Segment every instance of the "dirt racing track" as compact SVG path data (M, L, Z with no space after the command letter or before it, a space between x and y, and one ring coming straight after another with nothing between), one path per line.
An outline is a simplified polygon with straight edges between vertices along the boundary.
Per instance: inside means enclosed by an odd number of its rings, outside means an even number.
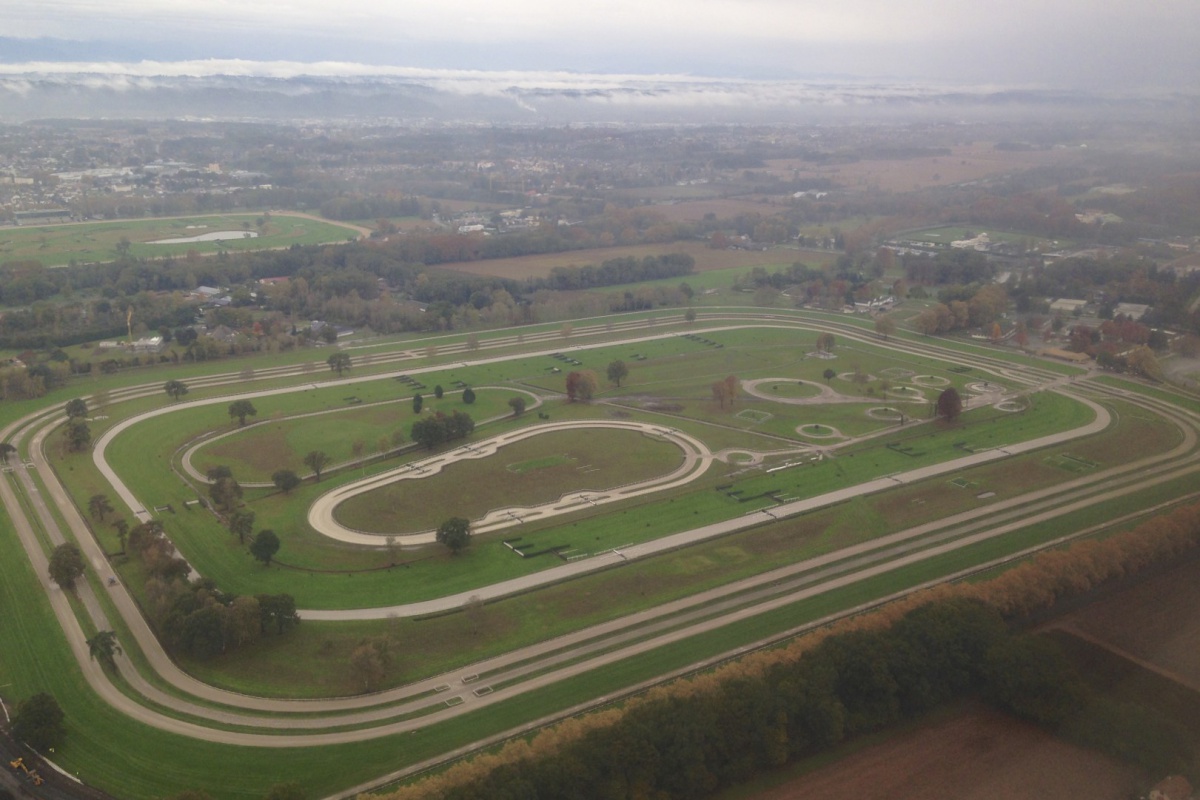
M30 467L14 469L0 480L0 495L90 687L124 714L160 729L217 742L260 747L316 746L369 739L424 727L765 612L843 586L1083 508L1193 474L1200 464L1196 448L1197 415L1168 403L1087 380L1070 381L1060 375L981 354L972 354L894 339L884 344L859 328L831 319L732 309L704 321L706 330L758 327L828 330L844 338L989 370L1032 391L1059 391L1088 406L1094 417L1080 428L881 478L552 568L512 581L422 603L382 608L301 611L306 620L372 619L458 609L473 596L490 599L531 589L799 514L871 492L879 492L1098 433L1113 422L1098 398L1118 395L1182 430L1181 442L1171 449L933 522L910 528L501 655L447 674L375 694L320 700L254 698L210 687L182 672L163 650L122 584L104 588L136 641L122 644L140 649L156 678L143 677L128 656L116 660L128 690L120 689L88 654L84 630L62 591L46 578L46 558L38 531L52 544L74 539L99 575L107 574L107 559L42 453L46 435L63 420L58 409L33 414L5 428L0 437L27 450ZM599 493L577 491L535 509L498 509L477 530L499 529L524 513L567 513L581 503L614 501L634 492L660 491L698 478L717 458L701 441L663 426L607 421L586 423L631 427L671 440L684 452L684 465L656 480ZM470 444L323 495L309 512L315 528L342 541L378 545L380 536L347 530L333 521L332 510L342 499L385 482L409 480L458 459L488 457L514 439L580 423L535 426ZM117 424L96 441L93 459L116 495L143 521L152 516L104 460L106 445L141 420L187 406L228 403L232 397L264 397L313 387L309 380L294 386L211 398L162 407ZM564 347L556 334L528 334L524 346L546 341L549 353L676 336L619 319L575 326L573 342L593 335L605 340ZM84 611L95 630L115 627L86 581L77 590ZM395 363L408 375L446 367L415 368L406 362L424 355L418 349L402 349L373 363ZM110 402L162 393L156 384L115 391ZM238 386L238 375L193 380L191 386ZM493 363L531 353L477 357L464 363ZM275 376L305 377L299 366L272 371ZM499 336L481 349L510 345L515 337ZM322 380L321 388L364 379ZM66 528L50 510L56 506Z
M527 521L570 513L588 505L596 506L684 485L700 477L715 458L704 443L675 429L645 423L609 420L587 420L536 425L459 447L335 489L319 497L309 511L308 520L315 530L333 539L350 544L382 546L387 533L374 534L357 531L341 525L333 516L337 505L353 497L397 482L415 482L434 476L455 462L492 457L504 446L552 432L597 429L632 430L670 442L680 448L684 456L682 465L668 474L649 480L612 489L568 493L554 502L528 507L516 506L494 509L472 524L473 533L480 534L520 525ZM436 531L431 530L413 534L394 534L395 544L410 546L435 543Z

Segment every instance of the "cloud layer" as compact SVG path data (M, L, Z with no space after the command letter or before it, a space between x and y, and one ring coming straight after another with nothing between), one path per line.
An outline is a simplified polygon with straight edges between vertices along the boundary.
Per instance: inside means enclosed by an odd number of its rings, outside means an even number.
M9 0L5 9L5 37L51 37L80 42L81 58L87 59L87 43L101 41L162 60L184 57L236 57L255 60L352 61L428 67L645 73L670 72L727 76L784 77L842 74L976 82L1037 82L1058 87L1148 86L1185 88L1200 74L1200 4L1193 0L1018 0L990 4L956 0L840 0L594 0L488 0L332 4L324 0L205 0Z

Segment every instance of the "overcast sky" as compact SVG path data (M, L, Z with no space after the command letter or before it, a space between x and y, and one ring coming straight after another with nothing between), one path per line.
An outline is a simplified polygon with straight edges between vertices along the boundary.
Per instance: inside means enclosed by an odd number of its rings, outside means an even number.
M1200 0L809 0L386 0L364 3L323 0L0 0L1 36L10 37L0 60L22 60L41 51L15 46L11 39L64 39L82 43L52 51L61 59L175 60L205 58L341 60L410 67L643 73L660 72L756 78L799 78L829 75L1072 88L1137 87L1195 89L1200 82Z

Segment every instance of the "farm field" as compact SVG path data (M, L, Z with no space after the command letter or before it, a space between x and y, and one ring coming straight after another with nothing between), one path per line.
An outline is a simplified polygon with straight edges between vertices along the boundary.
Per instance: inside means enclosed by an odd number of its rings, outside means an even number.
M947 796L965 800L1014 800L1083 797L1099 800L1124 800L1141 788L1136 771L1093 751L1066 743L1033 725L985 708L971 705L952 714L944 714L827 755L815 769L803 764L718 796L718 800L793 800L810 797L825 800L941 800Z
M440 264L439 268L516 280L548 276L554 267L597 265L609 259L632 257L640 259L649 256L671 253L686 253L694 258L696 272L734 268L749 268L757 266L789 266L798 259L796 250L776 249L766 251L714 250L702 242L687 241L670 243L599 248L540 255ZM837 254L830 254L831 261ZM675 284L684 279L675 279Z
M875 189L887 191L907 191L935 186L943 186L1007 174L1049 164L1071 163L1079 158L1079 153L1059 150L996 150L994 142L975 142L952 147L950 154L912 158L878 159L866 158L847 163L832 163L818 167L801 159L775 159L768 162L768 170L784 178L828 179L835 187L846 189Z
M280 212L271 214L261 227L257 223L264 215L243 214L201 215L186 217L79 223L0 229L0 261L36 260L45 266L66 266L73 262L111 261L118 258L121 239L128 240L128 255L139 258L159 258L167 256L183 256L189 253L211 254L223 251L266 249L315 244L357 238L360 233L356 228L303 215ZM233 233L232 237L221 240L155 244L159 240L182 239L216 234L221 232Z
M759 214L765 216L773 215L786 207L786 202L776 197L738 197L728 198L679 199L674 202L656 202L652 209L671 222L695 222L703 220L708 214L715 214L717 219L731 219L743 214ZM634 190L634 194L654 199L680 191L681 187L665 187L660 189ZM688 196L680 192L679 198L685 198ZM687 187L697 188L702 191L704 187Z
M1194 687L1200 687L1200 562L1193 561L1168 572L1101 599L1063 618L1059 623L1070 629L1074 628L1095 639L1180 678Z

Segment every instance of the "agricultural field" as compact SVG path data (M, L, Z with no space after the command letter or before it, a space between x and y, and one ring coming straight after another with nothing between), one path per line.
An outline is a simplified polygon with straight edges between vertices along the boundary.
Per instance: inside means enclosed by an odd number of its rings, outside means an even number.
M438 267L468 273L520 280L528 278L547 277L555 267L597 265L607 260L628 257L641 258L672 253L685 253L692 256L695 261L694 271L701 273L713 270L723 270L737 267L747 269L757 266L776 267L789 266L798 259L799 250L775 249L765 251L719 250L712 249L702 242L674 242L666 244L652 244L589 249L539 255L442 264Z
M900 192L973 181L1009 174L1048 164L1070 164L1080 158L1080 152L1061 150L997 150L994 142L976 142L952 146L950 154L909 158L865 158L844 163L835 162L818 166L800 159L776 159L768 162L768 170L782 178L828 179L835 187L856 190L869 189Z
M864 743L816 768L804 765L719 795L719 800L789 800L802 797L818 797L830 800L889 800L900 796L910 800L937 800L948 795L971 800L1017 800L1034 797L1086 797L1101 800L1124 800L1140 788L1137 771L1091 750L1068 744L1031 724L988 709L971 707L915 725L881 741Z
M1080 633L1102 646L1109 647L1194 689L1200 686L1200 611L1200 564L1191 562L1152 579L1130 587L1113 596L1104 598L1060 620L1057 625Z
M48 267L66 266L74 262L95 262L114 261L127 248L128 255L137 258L214 254L219 252L277 248L344 241L358 237L363 232L354 227L302 215L279 212L268 215L234 214L79 223L3 229L0 233L0 260L9 261L35 260Z

